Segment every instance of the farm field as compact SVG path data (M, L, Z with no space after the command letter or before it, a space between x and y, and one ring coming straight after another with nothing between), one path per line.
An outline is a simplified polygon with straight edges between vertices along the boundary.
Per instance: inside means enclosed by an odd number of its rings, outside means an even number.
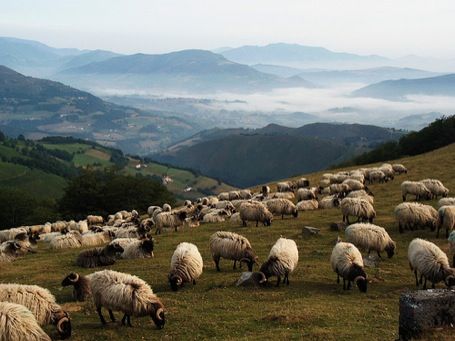
M87 274L93 271L77 268L73 263L81 249L56 251L48 250L46 245L40 242L36 253L20 259L10 264L0 264L0 282L12 282L40 285L49 289L71 315L73 330L72 340L148 340L161 339L184 340L216 339L331 340L396 340L398 330L398 301L400 294L408 290L415 290L414 276L409 267L407 259L407 246L414 237L422 237L434 242L447 252L446 238L435 239L436 232L421 230L399 234L393 215L393 209L401 200L400 183L404 180L418 180L429 177L440 179L454 194L455 190L455 143L432 152L398 160L408 168L408 174L396 176L394 181L369 186L375 195L376 224L385 227L397 244L397 252L393 258L383 260L377 269L366 267L370 283L366 295L355 289L343 292L342 285L336 285L336 276L330 267L329 258L338 234L343 239L343 233L330 231L329 223L342 221L339 209L321 210L300 213L298 219L275 217L271 227L255 227L251 224L246 228L230 223L206 224L194 229L164 233L155 237L155 258L140 260L120 260L109 268L137 275L148 282L165 305L167 322L163 330L156 330L150 318L132 318L133 328L122 327L119 322L102 327L91 304L73 302L70 288L61 288L61 281L71 271ZM295 272L289 276L290 286L275 287L275 277L265 289L236 288L235 284L242 270L233 270L231 261L221 260L221 272L217 273L209 253L208 244L210 235L219 230L235 231L249 239L261 263L266 260L270 248L280 236L295 239L299 249L299 263ZM167 282L170 259L177 244L184 241L191 242L198 246L204 260L204 272L195 286L187 285L179 292L172 292ZM426 340L453 340L453 330L426 335ZM302 237L302 227L306 225L321 228L320 235L312 237ZM306 175L312 183L316 183L324 171ZM56 328L48 327L47 331L52 334ZM436 200L428 203L436 207ZM122 314L116 313L117 320Z

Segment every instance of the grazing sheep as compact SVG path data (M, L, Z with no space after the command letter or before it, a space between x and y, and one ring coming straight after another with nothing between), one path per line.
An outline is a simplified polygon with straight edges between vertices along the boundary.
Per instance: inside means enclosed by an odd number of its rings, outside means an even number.
M0 263L5 262L10 262L15 260L19 255L18 250L20 250L21 246L17 243L14 241L7 241L0 244Z
M196 279L198 279L202 273L203 269L203 262L202 257L196 245L191 243L183 242L178 244L176 250L175 250L171 259L171 265L168 277L171 288L173 291L177 291L179 287L182 287L186 282L196 284Z
M218 231L211 236L209 241L211 254L216 265L217 271L220 271L219 262L221 257L227 259L234 260L233 269L236 269L236 264L237 260L240 264L244 261L247 265L249 271L252 271L253 265L257 262L257 258L248 239L236 233L223 231Z
M88 215L86 219L87 222L89 226L97 224L103 224L104 220L102 216L90 215Z
M367 251L369 256L371 251L376 251L380 259L381 257L380 252L386 251L389 258L390 258L395 254L396 245L384 228L376 225L363 223L349 225L345 230L346 240L360 249Z
M300 211L304 211L315 210L319 208L319 204L317 200L302 200L304 201L299 201L296 205L297 210Z
M156 229L156 234L160 234L162 229L163 228L165 227L174 228L176 232L178 227L184 225L185 220L187 217L187 213L184 211L178 211L174 212L162 212L157 215L155 219Z
M327 209L339 207L340 203L340 198L339 200L338 196L332 195L331 196L327 196L320 199L319 202L319 208L322 209Z
M349 220L349 216L354 216L358 218L356 222L363 221L367 221L372 223L374 218L376 217L376 213L372 205L366 200L362 198L344 198L341 202L340 206L343 216L343 222L350 224Z
M110 270L105 270L92 273L90 279L90 284L93 300L98 314L102 324L107 324L101 311L102 307L108 309L111 320L116 321L112 311L120 311L124 313L121 324L131 326L130 316L134 316L138 317L150 315L158 329L162 329L165 324L164 306L146 282L139 278L128 274Z
M276 192L274 193L270 193L268 197L268 198L275 199L283 199L294 200L295 198L295 196L293 192Z
M71 335L71 324L69 316L56 302L55 297L47 289L34 285L8 284L0 284L0 301L7 301L12 303L21 304L31 311L35 317L37 322L41 326L51 324L56 325L59 336L63 339L69 338Z
M423 200L427 200L431 199L431 193L424 183L416 181L404 181L401 185L401 187L403 202L406 201L406 198L408 194L415 195L416 199L415 198L416 201Z
M313 188L300 188L297 190L296 199L298 201L306 200L317 199L317 195L318 189L315 187L311 187Z
M82 246L97 246L105 244L110 242L114 236L114 234L110 231L102 231L104 232L94 233L90 232L82 235Z
M409 229L413 230L417 228L421 228L430 227L431 231L434 231L439 225L439 216L437 211L433 207L428 205L424 205L420 203L401 203L395 207L394 212L397 221L399 226L399 232L403 233L404 229Z
M386 180L386 176L383 171L382 171L378 169L374 169L372 170L371 170L367 173L366 178L368 180L369 184L378 183L384 183Z
M243 226L247 226L247 221L256 221L256 227L258 226L258 222L261 221L264 226L270 226L273 218L273 214L261 203L257 202L244 202L240 207L239 211Z
M438 196L447 197L449 192L449 189L445 187L441 181L436 179L423 179L425 180L421 180L421 181L431 193L431 198L437 198Z
M299 259L297 246L294 240L290 239L283 238L279 238L273 246L270 251L267 261L263 263L259 271L263 273L267 279L272 276L277 276L277 286L279 286L281 281L281 277L283 276L283 283L289 284L289 280L288 275L294 271L297 265Z
M445 229L446 231L446 238L448 237L449 231L452 231L455 227L455 206L443 206L439 208L438 212L440 220L440 223L437 228L437 237L439 237L439 231L441 227Z
M438 207L447 206L451 206L455 205L455 197L448 197L444 198L441 198L438 202Z
M379 170L383 172L385 176L385 181L392 180L394 179L394 172L393 168L391 164L385 163L379 167Z
M308 179L306 178L301 178L299 179L295 182L296 188L300 189L301 188L309 187L310 185L310 183Z
M230 216L230 214L227 210L223 209L216 209L204 215L203 220L201 220L205 223L212 223L223 222L227 219L226 218Z
M284 215L292 215L293 217L297 217L298 215L298 211L296 207L290 200L286 199L270 199L265 201L265 204L267 208L272 214L281 215L283 220L284 219Z
M124 250L121 246L114 244L109 244L102 248L101 247L82 251L78 256L76 260L76 265L86 268L92 268L102 266L106 266L114 264L117 253L121 254Z
M422 288L426 290L426 283L428 279L432 282L432 288L435 289L435 284L441 281L444 281L447 287L455 285L455 269L450 268L447 256L438 246L431 242L417 238L412 240L408 248L408 258L410 267L415 276L417 289L419 287L419 283L422 284L422 278L426 279ZM418 274L420 274L420 281L418 281Z
M295 188L296 187L294 182L290 181L287 181L283 182L278 182L277 185L277 192L293 192L293 191Z
M63 221L57 221L51 224L51 232L59 232L66 228L67 228L67 222Z
M340 185L347 185L349 189L349 191L361 190L365 189L365 187L363 183L357 180L349 178L349 179L344 180L342 184Z
M374 204L374 197L370 194L369 194L364 190L357 190L349 193L346 197L349 198L362 198L366 200L372 205Z
M329 187L329 194L340 194L343 196L345 196L350 190L350 186L344 183L340 183L342 184L331 184Z
M25 340L30 341L51 341L51 339L42 329L38 324L32 312L22 305L8 302L0 302L0 341L21 341Z
M84 276L76 273L72 272L64 278L61 285L64 287L73 285L73 298L77 301L84 301L91 296L90 279L90 275Z
M67 233L62 235L57 236L53 239L51 240L50 244L50 248L53 249L80 248L82 244L82 238L81 234L77 231L71 231Z
M407 169L404 165L400 164L392 164L392 168L395 174L401 174L405 173L405 174L407 173Z
M123 253L121 254L121 258L126 259L147 258L154 257L153 249L154 249L154 239L144 239L142 240L136 240L127 244L123 249L124 249Z
M337 283L340 284L340 275L343 279L343 290L350 290L352 281L353 283L354 281L361 292L367 292L367 276L364 270L364 266L362 256L360 252L354 244L339 241L333 249L330 260L332 269L337 275ZM348 282L346 287L346 281Z

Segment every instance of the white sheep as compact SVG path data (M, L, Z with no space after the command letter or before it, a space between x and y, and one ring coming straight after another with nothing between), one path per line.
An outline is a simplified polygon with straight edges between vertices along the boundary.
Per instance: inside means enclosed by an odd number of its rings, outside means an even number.
M346 240L360 249L367 251L369 255L371 251L376 251L380 259L381 257L380 252L386 251L389 258L390 258L395 254L396 245L384 228L376 225L364 223L356 223L348 226L345 230Z
M170 270L168 277L170 285L172 290L176 291L187 282L190 283L196 284L196 280L201 276L203 269L203 262L202 257L196 245L191 243L183 242L178 244L172 256Z
M223 193L219 193L218 196L219 201L222 201L229 200L229 192L221 192Z
M453 266L455 267L455 231L453 231L449 234L448 241L449 247L449 251L453 254L452 265Z
M440 220L440 222L437 229L437 237L439 237L439 232L440 228L444 228L446 232L446 238L448 237L449 231L452 231L455 227L455 206L443 206L439 208L438 212Z
M400 233L403 233L404 229L410 229L430 227L431 231L434 231L439 225L439 216L437 211L433 207L428 205L424 205L420 203L410 203L402 203L396 206L394 210L394 213L399 226Z
M344 180L342 184L347 185L349 189L349 191L362 190L366 189L365 188L364 184L361 182L355 179L347 178L349 179Z
M264 196L262 197L266 197L271 193L271 189L270 186L264 185L263 187L262 185L261 191L262 195Z
M422 284L422 279L425 278L423 289L426 289L426 284L427 280L432 281L432 288L435 289L435 284L443 280L448 287L455 285L455 269L450 268L447 256L438 246L431 242L417 238L412 240L408 248L408 258L411 269L414 273L416 281L416 286L419 287L419 283ZM420 282L418 279L418 274L420 274Z
M306 211L315 210L319 208L319 204L317 200L301 200L303 201L299 201L296 205L297 210L300 211Z
M128 274L110 270L105 270L94 273L90 275L90 285L94 303L102 324L107 324L101 311L102 307L108 309L111 320L116 321L112 311L120 311L124 313L122 320L123 325L131 326L130 316L134 316L138 317L150 315L158 329L162 329L165 323L164 306L147 283L138 277Z
M270 226L273 218L273 214L261 203L257 202L245 202L240 206L239 211L243 226L247 226L247 221L256 221L256 228L258 225L259 220L266 226Z
M240 217L240 212L237 212L232 215L231 216L229 220L232 223L237 225L242 224L242 221Z
M236 264L237 260L240 264L244 261L247 265L249 271L252 271L253 265L257 262L257 258L248 239L236 233L224 231L218 231L211 236L209 242L211 254L216 266L217 271L220 271L219 262L221 257L227 259L234 260L233 269L236 269Z
M361 198L345 198L341 201L340 206L343 216L343 222L350 224L349 220L349 216L354 216L358 218L358 223L360 220L365 221L372 223L374 218L376 217L376 213L373 206L366 200L360 197Z
M290 181L287 181L283 182L278 182L277 185L277 192L293 192L296 186L294 182Z
M239 190L239 195L240 199L242 199L247 200L252 198L252 194L250 190L249 189Z
M337 275L337 283L340 284L340 277L343 277L343 290L350 290L352 281L353 283L354 281L361 292L367 292L367 276L364 270L364 265L362 256L360 252L354 244L339 241L333 249L330 260L332 269ZM348 282L346 287L346 281Z
M319 200L319 205L318 205L320 209L327 209L339 207L340 203L340 201L338 197L334 195L330 195L332 196L327 196L320 199Z
M123 248L124 250L122 254L121 253L121 258L125 259L129 259L144 258L154 257L153 249L154 249L154 239L144 239L142 240L135 240L131 242L126 244Z
M96 233L90 232L82 235L82 246L96 246L103 245L110 242L114 236L114 234L110 231L104 231L102 232Z
M15 239L16 235L25 233L26 234L27 234L27 230L25 228L21 227L19 228L13 228L0 231L0 243L10 240L14 240Z
M284 219L284 215L292 215L293 217L297 217L298 215L298 211L296 207L290 200L286 199L270 199L265 201L264 200L265 205L269 211L273 214L282 216L282 219Z
M407 173L407 169L404 165L400 164L392 164L392 168L395 174L400 174Z
M336 184L331 184L329 187L329 194L339 194L346 195L350 190L350 188L348 184L342 183L341 184L335 183Z
M424 183L417 181L404 181L401 185L401 189L403 201L406 201L406 198L408 194L415 195L415 199L416 201L423 200L427 200L431 199L431 193Z
M32 312L22 305L8 302L0 302L0 341L21 341L25 340L30 341L51 341L51 339L42 329L38 324Z
M303 177L295 181L296 188L302 188L309 187L310 185L310 183L308 179Z
M364 190L358 190L348 193L346 197L349 198L362 198L366 200L372 205L374 204L374 197L370 194L369 194Z
M230 215L230 214L227 210L223 209L215 209L204 215L202 221L205 223L213 223L224 222Z
M0 284L0 301L7 301L12 303L21 304L31 311L35 317L37 322L41 326L51 324L56 325L57 330L61 338L65 339L71 336L71 324L69 316L56 302L55 297L47 289L34 285L8 284Z
M62 235L57 236L51 240L50 244L50 248L53 249L80 248L82 244L82 238L81 234L77 231L71 231L67 233Z
M449 189L445 187L441 181L436 179L423 179L425 180L421 180L421 181L431 193L431 197L433 198L437 198L438 196L447 197L449 192Z
M87 222L89 226L97 224L101 224L105 221L104 220L102 216L92 215L88 215L86 219Z
M147 215L148 213L149 217L152 217L154 211L158 209L161 209L160 206L152 205L153 206L149 206L147 210Z
M297 191L296 196L296 200L299 201L306 200L317 199L318 188L314 187L310 188L299 188Z
M438 202L438 207L446 206L450 206L455 205L455 197L448 197L444 198L441 198Z
M162 212L157 215L155 219L156 229L156 234L160 234L162 229L167 227L172 228L174 228L176 232L177 231L178 227L183 225L185 224L185 220L187 217L187 215L186 211L177 211L173 212Z
M369 182L370 184L377 183L384 183L386 180L386 176L383 171L382 171L378 169L373 169L367 172L366 178Z
M289 280L288 275L294 271L297 265L299 259L297 246L294 240L290 239L283 238L279 238L273 246L270 251L267 261L263 263L259 271L263 273L267 279L272 276L277 276L277 286L279 286L281 281L281 277L283 277L283 283L289 285Z
M274 193L269 193L268 198L272 199L276 199L281 198L291 200L291 201L295 199L295 196L293 192L276 192Z

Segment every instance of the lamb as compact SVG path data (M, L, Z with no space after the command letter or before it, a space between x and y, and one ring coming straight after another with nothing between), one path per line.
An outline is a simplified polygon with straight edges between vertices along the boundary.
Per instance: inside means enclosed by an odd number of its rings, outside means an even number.
M88 215L86 219L87 222L89 226L98 224L102 224L104 221L103 217L101 216L92 215Z
M364 190L357 190L349 193L346 197L349 198L362 198L366 200L372 205L374 204L374 197L370 194L369 194Z
M263 263L260 269L267 279L272 276L277 276L277 282L276 286L280 286L281 278L283 275L283 284L285 283L289 286L289 274L295 270L299 258L297 245L293 239L279 238L273 246L270 251L267 261Z
M171 288L173 291L177 291L179 287L182 287L186 282L196 284L196 279L198 279L202 273L203 269L203 262L202 257L196 245L191 243L183 242L178 244L176 250L175 250L171 259L171 265L168 277Z
M22 305L8 302L0 302L0 341L21 341L25 340L30 341L51 341L51 339L42 329L38 324L32 312Z
M120 311L124 313L121 324L131 326L130 316L134 316L139 317L149 315L158 329L162 329L165 324L164 306L146 282L139 278L128 274L110 270L102 270L94 273L90 275L90 285L94 303L102 325L107 324L101 311L102 307L108 309L111 320L116 321L112 311Z
M418 203L401 203L395 207L394 213L399 226L399 232L403 233L404 229L409 229L413 230L420 227L424 228L428 226L430 227L431 231L433 231L439 226L440 222L438 212L431 206Z
M422 278L426 279L422 289L426 289L427 280L432 281L432 288L435 289L435 284L443 280L448 287L455 285L455 269L450 268L447 256L438 246L431 242L417 238L415 238L409 245L408 250L408 257L410 268L414 272L417 288L419 287L419 283L422 284ZM420 281L418 281L418 274L420 274Z
M125 250L121 246L114 244L109 244L102 248L101 247L82 251L78 256L76 260L76 265L87 268L93 268L95 267L111 265L115 263L115 258L117 253L121 253Z
M441 227L446 229L446 238L448 237L449 231L449 230L452 231L455 227L455 206L443 206L439 208L438 212L440 220L440 223L437 228L437 237L439 237L439 231Z
M298 201L306 200L317 199L317 193L318 189L315 187L311 187L313 188L300 188L297 190L296 199Z
M154 249L154 239L144 239L142 240L136 240L127 244L127 245L123 247L124 251L121 255L121 258L126 259L147 258L154 257L153 249Z
M67 233L59 236L57 236L51 240L50 244L50 248L53 249L80 248L82 244L82 238L81 234L77 231L71 231Z
M319 200L319 208L323 209L327 209L339 207L340 203L338 196L332 195L330 196L326 196Z
M316 200L302 200L304 201L299 201L296 205L297 210L300 211L305 211L314 210L318 209L319 205L318 201Z
M306 178L301 178L299 179L295 182L296 188L300 189L301 188L305 188L310 186L310 183L308 179Z
M367 290L367 276L364 270L364 266L362 256L360 252L354 244L340 241L339 240L333 249L330 260L332 269L337 275L337 283L340 284L340 275L343 279L343 290L350 290L352 282L355 282L360 291L365 293ZM346 281L348 282L346 287Z
M445 187L441 181L436 179L423 179L425 180L421 180L421 181L431 193L431 198L437 198L438 196L447 197L449 192L449 189Z
M407 173L407 169L404 165L400 164L392 164L392 168L395 174L401 174L405 173L405 174Z
M281 215L283 220L284 219L284 215L292 215L293 217L297 217L298 215L298 211L296 207L290 200L284 199L270 199L264 202L268 210L273 214Z
M431 193L424 183L416 181L404 181L401 185L401 187L403 202L406 201L406 198L408 194L415 195L416 197L415 201L423 200L427 200L431 199Z
M71 324L69 316L56 302L55 297L47 289L34 285L8 284L0 284L0 301L6 301L17 304L21 304L31 311L35 317L37 322L41 326L51 324L56 325L57 330L61 338L64 339L71 337Z
M90 279L90 275L84 276L76 273L72 272L64 278L61 285L64 287L73 285L73 298L77 301L84 301L91 296Z
M251 272L255 263L257 263L257 258L248 239L236 233L224 231L218 231L211 236L209 241L211 254L216 266L217 271L220 271L219 262L221 257L227 259L235 260L234 261L233 269L236 269L236 261L240 263L244 262L248 265L248 270Z
M376 217L376 213L372 205L366 200L362 198L344 198L341 202L340 206L343 216L343 222L350 224L349 220L349 216L354 216L358 218L358 223L360 220L365 221L372 223L374 218Z
M455 205L455 197L448 197L444 198L441 198L438 202L438 207L446 206L450 206Z
M87 233L82 235L82 246L97 246L105 244L110 242L114 236L114 234L110 231L102 231L104 232L94 233Z
M266 226L270 226L273 218L273 214L262 204L258 202L244 202L240 207L239 211L243 226L247 226L247 221L256 221L256 228L258 225L259 220Z
M295 188L296 187L294 182L290 181L287 181L283 182L278 182L277 185L277 192L293 192L293 191Z
M347 227L345 231L346 240L357 247L366 251L370 254L371 251L376 251L380 259L381 257L380 252L386 251L389 258L390 258L395 254L396 245L384 228L373 224L357 223L358 224L353 224Z
M157 215L155 219L156 229L156 234L160 234L163 227L167 227L174 228L176 232L178 227L184 225L184 222L187 217L187 213L184 211L178 211L174 212L162 212Z

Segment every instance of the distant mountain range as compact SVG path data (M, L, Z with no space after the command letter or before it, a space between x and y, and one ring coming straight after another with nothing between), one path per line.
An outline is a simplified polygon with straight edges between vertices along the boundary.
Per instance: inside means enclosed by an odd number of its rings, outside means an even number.
M455 74L446 75L426 78L412 79L389 80L370 85L357 90L352 93L353 96L366 97L381 98L395 100L405 100L407 95L455 96Z
M199 133L170 147L167 151L151 156L155 159L174 165L191 168L239 187L246 187L298 174L322 169L365 151L369 150L376 145L385 141L398 139L403 133L396 130L364 125L317 123L303 126L299 128L290 128L274 124L269 125L260 129L215 129Z

